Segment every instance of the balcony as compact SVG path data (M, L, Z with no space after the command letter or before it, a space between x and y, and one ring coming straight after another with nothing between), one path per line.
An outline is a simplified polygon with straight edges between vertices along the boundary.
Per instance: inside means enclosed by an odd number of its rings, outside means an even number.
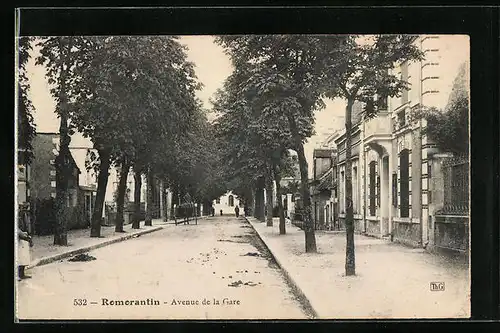
M365 122L364 129L364 136L366 144L367 142L388 139L391 137L391 120L389 112L380 112L376 118L370 119Z

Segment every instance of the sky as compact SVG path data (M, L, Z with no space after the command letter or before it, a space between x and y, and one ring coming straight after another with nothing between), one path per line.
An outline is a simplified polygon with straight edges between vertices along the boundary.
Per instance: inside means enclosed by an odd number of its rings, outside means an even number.
M213 36L182 36L180 42L188 47L188 60L195 64L195 71L199 81L203 84L203 89L196 94L202 101L206 109L211 109L210 99L217 90L223 86L223 82L232 73L232 65L229 57L224 53L223 48L215 44ZM34 64L34 58L37 53L36 48L27 66L31 89L29 95L35 108L34 116L37 132L58 132L59 122L54 110L55 103L50 93L48 82L45 78L45 68ZM326 108L316 113L315 130L317 134L310 138L305 145L305 153L308 160L309 174L312 175L312 159L313 149L321 144L328 135L343 127L343 116L346 104L341 100L326 100ZM90 141L77 133L72 137L71 146L91 146Z

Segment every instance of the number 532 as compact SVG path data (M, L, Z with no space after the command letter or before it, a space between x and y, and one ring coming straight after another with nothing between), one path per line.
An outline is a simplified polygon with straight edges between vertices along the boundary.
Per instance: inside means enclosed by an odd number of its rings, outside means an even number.
M85 299L74 299L74 306L86 306L87 304L87 300Z

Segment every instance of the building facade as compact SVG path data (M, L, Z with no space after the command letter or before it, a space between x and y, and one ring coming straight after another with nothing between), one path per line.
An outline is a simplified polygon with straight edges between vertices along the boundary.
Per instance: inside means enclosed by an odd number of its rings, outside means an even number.
M353 204L356 231L376 236L390 236L393 240L414 246L425 246L435 243L436 212L440 209L439 195L433 197L432 192L439 193L439 187L434 180L440 177L440 170L436 170L440 151L434 143L430 141L426 134L427 123L425 119L417 120L412 118L412 114L421 107L434 107L441 110L445 109L457 74L462 66L468 66L469 59L468 36L434 36L426 35L417 37L414 42L425 54L424 60L411 63L401 63L393 69L393 73L410 83L410 87L399 96L387 99L387 110L379 110L377 118L357 122L353 121L352 160ZM339 150L339 199L340 219L345 219L345 185L343 161L345 161L345 134L341 134L336 140ZM430 190L434 183L434 191Z
M29 197L33 220L34 229L37 234L45 234L53 232L53 228L55 224L55 214L54 199L56 196L56 173L55 160L59 151L59 133L37 133L32 142L34 157L30 166L30 176ZM84 228L88 226L90 222L88 213L85 209L85 193L92 192L90 188L80 189L80 176L81 172L71 152L70 153L72 169L70 178L68 180L68 204L70 217L68 221L68 228Z
M312 216L314 223L316 229L324 230L330 226L332 221L332 212L330 200L331 196L333 181L333 160L332 156L333 150L329 149L314 149L313 154L313 178L311 183L312 211Z
M238 199L236 195L235 195L230 191L213 201L212 206L215 210L215 215L222 215L235 215L235 208L237 205L240 209L240 214L243 215L244 213L243 209L244 207L244 203Z

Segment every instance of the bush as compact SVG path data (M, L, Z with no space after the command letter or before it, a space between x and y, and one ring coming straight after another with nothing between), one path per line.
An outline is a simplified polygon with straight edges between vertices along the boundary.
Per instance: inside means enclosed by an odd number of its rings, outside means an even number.
M35 199L32 206L34 210L35 219L34 224L34 228L35 234L40 235L49 235L54 233L56 224L55 207L55 201L52 197L48 199Z

